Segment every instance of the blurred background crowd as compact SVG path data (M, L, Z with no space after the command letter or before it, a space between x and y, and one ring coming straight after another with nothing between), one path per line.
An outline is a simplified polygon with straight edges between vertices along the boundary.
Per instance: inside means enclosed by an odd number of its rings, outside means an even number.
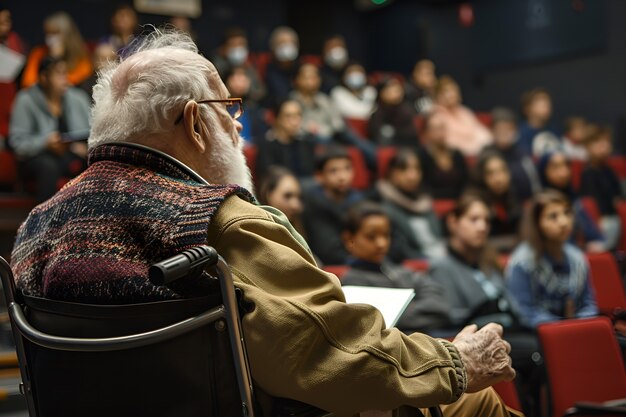
M603 305L593 266L608 261L620 280L626 240L625 159L626 77L626 4L616 0L499 2L411 1L270 2L262 7L256 1L203 2L204 12L194 18L173 13L167 16L138 11L140 5L92 1L47 3L35 11L29 2L0 3L0 68L0 213L4 213L3 231L12 234L21 209L43 201L86 167L89 108L98 69L126 52L150 25L166 24L189 33L216 68L233 97L243 98L242 135L259 202L281 209L307 241L320 264L349 284L416 288L416 297L397 326L442 335L467 323L495 320L509 328L514 362L525 384L527 413L537 415L533 385L540 377L541 359L531 329L546 321L610 313L615 305Z

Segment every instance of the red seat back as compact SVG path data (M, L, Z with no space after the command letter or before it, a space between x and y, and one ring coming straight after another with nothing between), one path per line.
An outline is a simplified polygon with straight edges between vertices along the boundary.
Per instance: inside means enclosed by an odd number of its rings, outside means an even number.
M433 209L436 214L439 218L444 218L449 212L453 210L456 204L456 201L452 199L437 199L433 201Z
M429 261L425 259L408 259L403 262L403 266L414 271L419 272L427 272L429 269Z
M570 160L571 176L571 182L574 190L578 190L580 187L583 169L584 169L584 162L579 160Z
M348 147L347 150L350 156L352 163L354 172L353 187L360 190L363 190L368 188L370 184L370 174L366 164L363 156L358 148L354 147Z
M17 181L17 163L13 154L6 150L0 150L0 184L5 184L14 187Z
M490 128L492 123L492 116L490 112L475 112L475 115L477 118L485 127Z
M590 319L568 320L544 324L538 327L538 334L543 350L548 377L552 404L552 417L561 417L566 409L581 401L601 402L626 397L626 376L623 359L610 320L604 316Z
M611 315L616 308L621 308L626 309L626 297L618 266L616 261L611 253L599 253L595 254L589 253L587 257L590 267L590 273L591 281L595 291L595 295L598 307L602 313Z
M322 268L322 269L327 272L331 273L335 275L341 280L346 273L347 273L350 268L350 266L346 265L327 265Z
M617 211L620 217L622 226L622 232L620 237L620 241L617 247L622 251L626 251L626 201L620 201L617 206Z
M246 144L243 149L243 152L246 159L246 162L249 168L253 178L256 182L256 160L258 152L256 145L250 144Z
M368 139L368 120L364 119L350 118L345 118L346 123L352 130L356 135L363 139Z
M626 178L626 156L613 156L609 158L609 164L619 178L624 179Z
M594 222L597 228L599 226L601 219L601 213L599 208L595 199L591 197L582 197L580 200L582 205L587 213L591 218Z
M397 152L397 148L392 146L388 146L384 147L377 147L377 158L378 178L384 178L387 173L388 166L391 159L395 156Z

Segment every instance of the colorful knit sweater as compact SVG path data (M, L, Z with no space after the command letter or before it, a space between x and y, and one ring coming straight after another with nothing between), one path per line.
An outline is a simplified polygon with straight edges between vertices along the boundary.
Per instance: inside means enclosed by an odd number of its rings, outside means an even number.
M34 209L19 229L12 255L12 265L18 288L30 295L76 302L106 304L119 304L145 302L177 298L193 293L200 283L189 280L174 290L153 286L147 278L150 265L192 247L206 243L208 226L214 214L227 197L236 194L249 201L255 200L249 192L235 185L203 185L195 181L178 166L155 154L122 145L105 145L93 149L89 156L89 168L81 175L69 183L52 198Z

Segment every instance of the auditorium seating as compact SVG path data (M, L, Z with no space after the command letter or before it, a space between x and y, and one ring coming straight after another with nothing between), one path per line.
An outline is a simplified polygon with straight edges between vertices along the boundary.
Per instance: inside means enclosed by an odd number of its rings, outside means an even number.
M620 216L622 228L620 240L618 244L618 249L622 251L626 252L626 201L619 202L617 207L618 215Z
M610 319L604 317L590 319L568 320L543 324L538 327L538 333L546 366L551 403L551 417L562 417L565 411L579 402L602 402L626 397L626 377L623 360Z
M582 197L580 200L582 205L593 221L598 228L601 220L601 213L599 208L594 198L590 197Z
M378 178L384 178L387 172L388 166L391 159L395 156L397 152L397 148L392 146L388 146L384 147L377 147L377 158Z
M351 118L345 118L346 125L359 137L363 139L368 139L368 125L369 121L365 119Z
M341 280L345 274L350 268L350 266L346 265L327 265L322 268L322 269L327 272L331 273L335 275Z
M612 254L608 253L587 254L590 268L590 276L595 292L596 300L601 313L611 316L616 308L626 309L626 297L619 269L616 261Z

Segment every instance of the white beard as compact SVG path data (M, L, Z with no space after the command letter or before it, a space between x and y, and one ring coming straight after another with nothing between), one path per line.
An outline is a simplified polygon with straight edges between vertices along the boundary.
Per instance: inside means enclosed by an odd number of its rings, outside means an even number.
M211 176L212 182L219 184L235 184L244 188L254 194L251 172L250 171L243 153L243 148L244 140L240 137L238 142L239 146L234 146L230 136L225 132L213 136L212 145L212 153L209 158L211 167Z

